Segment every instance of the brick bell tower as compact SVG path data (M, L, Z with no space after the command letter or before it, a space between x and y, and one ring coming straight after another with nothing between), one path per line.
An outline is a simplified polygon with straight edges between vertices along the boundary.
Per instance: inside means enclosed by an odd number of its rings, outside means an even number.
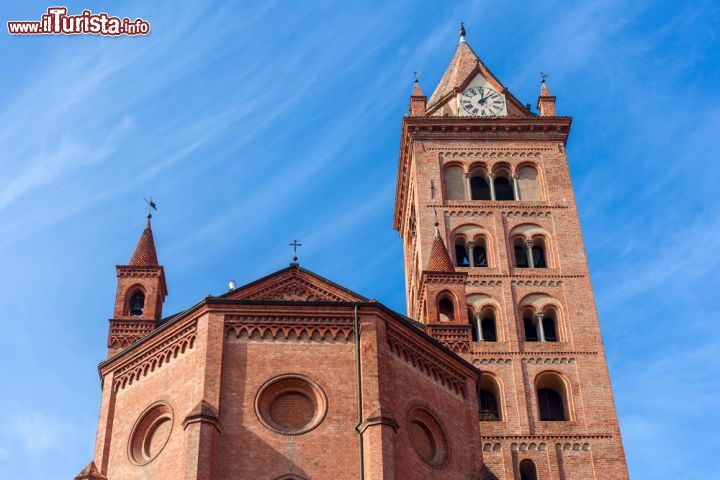
M158 262L151 225L152 214L148 214L147 222L128 264L116 266L118 282L113 317L110 321L110 326L108 340L108 356L111 356L145 336L157 327L162 317L162 308L167 292L164 269Z
M428 101L416 79L407 114L403 119L394 220L394 226L403 240L408 315L426 325L429 333L446 346L484 371L478 395L484 463L494 478L512 480L579 479L628 479L627 470L565 150L572 118L556 115L555 101L543 77L536 113L516 99L470 48L461 25L459 44L448 68Z

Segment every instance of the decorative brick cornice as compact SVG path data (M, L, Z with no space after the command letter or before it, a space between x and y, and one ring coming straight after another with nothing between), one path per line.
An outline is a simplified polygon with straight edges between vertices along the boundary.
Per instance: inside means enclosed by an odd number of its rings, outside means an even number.
M441 139L456 139L464 141L475 139L488 140L505 140L510 139L566 141L572 121L571 117L498 117L488 118L445 116L435 116L431 117L404 117L403 122L403 133L418 140Z
M448 272L435 272L423 271L420 284L431 284L435 283L446 284L464 284L468 274L465 272L456 272L452 273Z
M537 279L533 280L515 280L511 281L511 286L530 287L558 287L563 286L563 282L560 280L544 280Z
M354 329L352 316L285 315L270 315L250 314L248 315L225 315L225 335L255 340L324 340L347 341L352 340Z
M576 441L571 443L566 441L562 443L556 440L568 440L565 438L560 438L536 436L530 437L512 437L516 439L521 438L528 441L518 442L512 442L509 446L511 451L547 451L547 446L546 442L555 442L555 446L556 450L574 451L580 451L587 452L591 450L591 444L586 440L595 439L611 439L613 436L604 437L572 436L571 440L580 440L580 442ZM497 443L485 442L482 447L484 452L498 452L502 451L502 443ZM497 437L483 437L483 439L489 439Z
M167 335L156 343L130 357L117 367L113 384L115 390L122 389L143 377L189 350L193 349L197 334L197 319L193 319L173 332L167 332Z
M111 319L110 324L108 338L108 348L113 349L117 348L121 349L129 346L141 339L151 332L155 327L154 321L144 320Z
M326 289L294 276L279 282L271 284L267 287L243 298L262 300L299 301L346 301L347 299Z
M497 352L493 352L493 355L496 355L496 357L490 358L485 358L481 359L475 358L472 363L476 366L485 365L510 365L512 362L512 360L508 358L502 358L502 353ZM473 351L472 354L474 356L480 352Z
M465 398L467 394L466 376L440 355L435 354L411 336L388 324L387 338L390 351L406 363L432 379L452 392Z
M492 287L498 287L502 286L502 281L498 280L482 279L484 280L466 281L465 284L467 286ZM473 276L470 273L469 276Z
M482 440L518 441L553 441L574 440L597 439L612 439L614 435L606 433L591 433L586 435L576 434L545 434L533 435L529 434L525 435L482 435Z
M527 364L547 365L572 364L576 363L575 357L590 357L599 355L599 352L593 351L569 351L547 352L530 352L510 351L504 352L482 351L472 351L471 355L473 365L477 366L484 365L504 365L511 364L511 357L520 357L520 361ZM473 343L473 347L479 344Z
M437 340L447 348L456 353L466 353L470 352L472 340L471 331L471 326L468 324L429 324L427 333Z
M531 158L538 158L542 157L543 153L554 150L554 148L550 147L539 146L530 148L526 147L516 147L504 145L494 145L489 147L454 147L450 150L446 146L428 147L425 150L432 151L436 151L445 158L454 159L477 158L520 158L524 159Z
M145 267L131 266L130 265L124 266L116 266L116 270L118 277L156 277L164 275L164 270L162 266Z

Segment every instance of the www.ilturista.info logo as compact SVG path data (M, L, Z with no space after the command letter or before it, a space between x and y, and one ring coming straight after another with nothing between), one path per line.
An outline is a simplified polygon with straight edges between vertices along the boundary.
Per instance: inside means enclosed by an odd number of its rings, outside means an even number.
M133 20L111 16L105 13L94 14L89 10L84 10L80 15L67 15L68 9L64 7L49 7L46 14L42 15L40 21L7 21L8 32L13 35L67 34L67 35L88 34L111 36L130 35L148 35L150 31L150 23L140 18Z

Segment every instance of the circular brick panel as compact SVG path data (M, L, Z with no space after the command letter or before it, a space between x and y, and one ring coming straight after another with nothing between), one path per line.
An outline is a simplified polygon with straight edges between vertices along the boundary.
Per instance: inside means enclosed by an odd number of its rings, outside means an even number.
M446 465L449 457L446 437L439 423L431 413L424 409L420 408L416 408L409 413L407 423L408 426L407 430L412 444L417 453L424 462L433 467L438 468L442 467Z
M278 433L288 435L297 435L309 432L321 423L327 413L327 397L319 385L306 378L299 375L285 375L269 380L258 392L255 402L256 413L261 422L270 429Z
M148 463L158 456L165 446L170 437L173 424L173 417L171 408L167 405L162 403L153 405L143 412L133 428L130 438L128 449L129 456L132 462L138 465L143 465Z

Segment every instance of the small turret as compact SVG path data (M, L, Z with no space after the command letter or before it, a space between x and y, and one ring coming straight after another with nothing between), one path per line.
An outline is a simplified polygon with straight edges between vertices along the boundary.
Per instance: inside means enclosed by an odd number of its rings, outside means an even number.
M113 354L135 342L157 327L162 317L162 309L167 290L164 269L158 261L151 224L152 215L148 214L147 222L128 264L116 266L118 282L113 317L110 322L110 330L108 340L109 355Z
M424 116L426 111L427 97L423 93L420 87L416 72L416 77L414 81L414 86L412 94L410 100L410 112L412 116Z
M555 107L555 103L556 97L551 94L545 80L545 74L541 74L542 76L541 87L541 92L539 97L537 106L540 112L540 116L557 116Z

